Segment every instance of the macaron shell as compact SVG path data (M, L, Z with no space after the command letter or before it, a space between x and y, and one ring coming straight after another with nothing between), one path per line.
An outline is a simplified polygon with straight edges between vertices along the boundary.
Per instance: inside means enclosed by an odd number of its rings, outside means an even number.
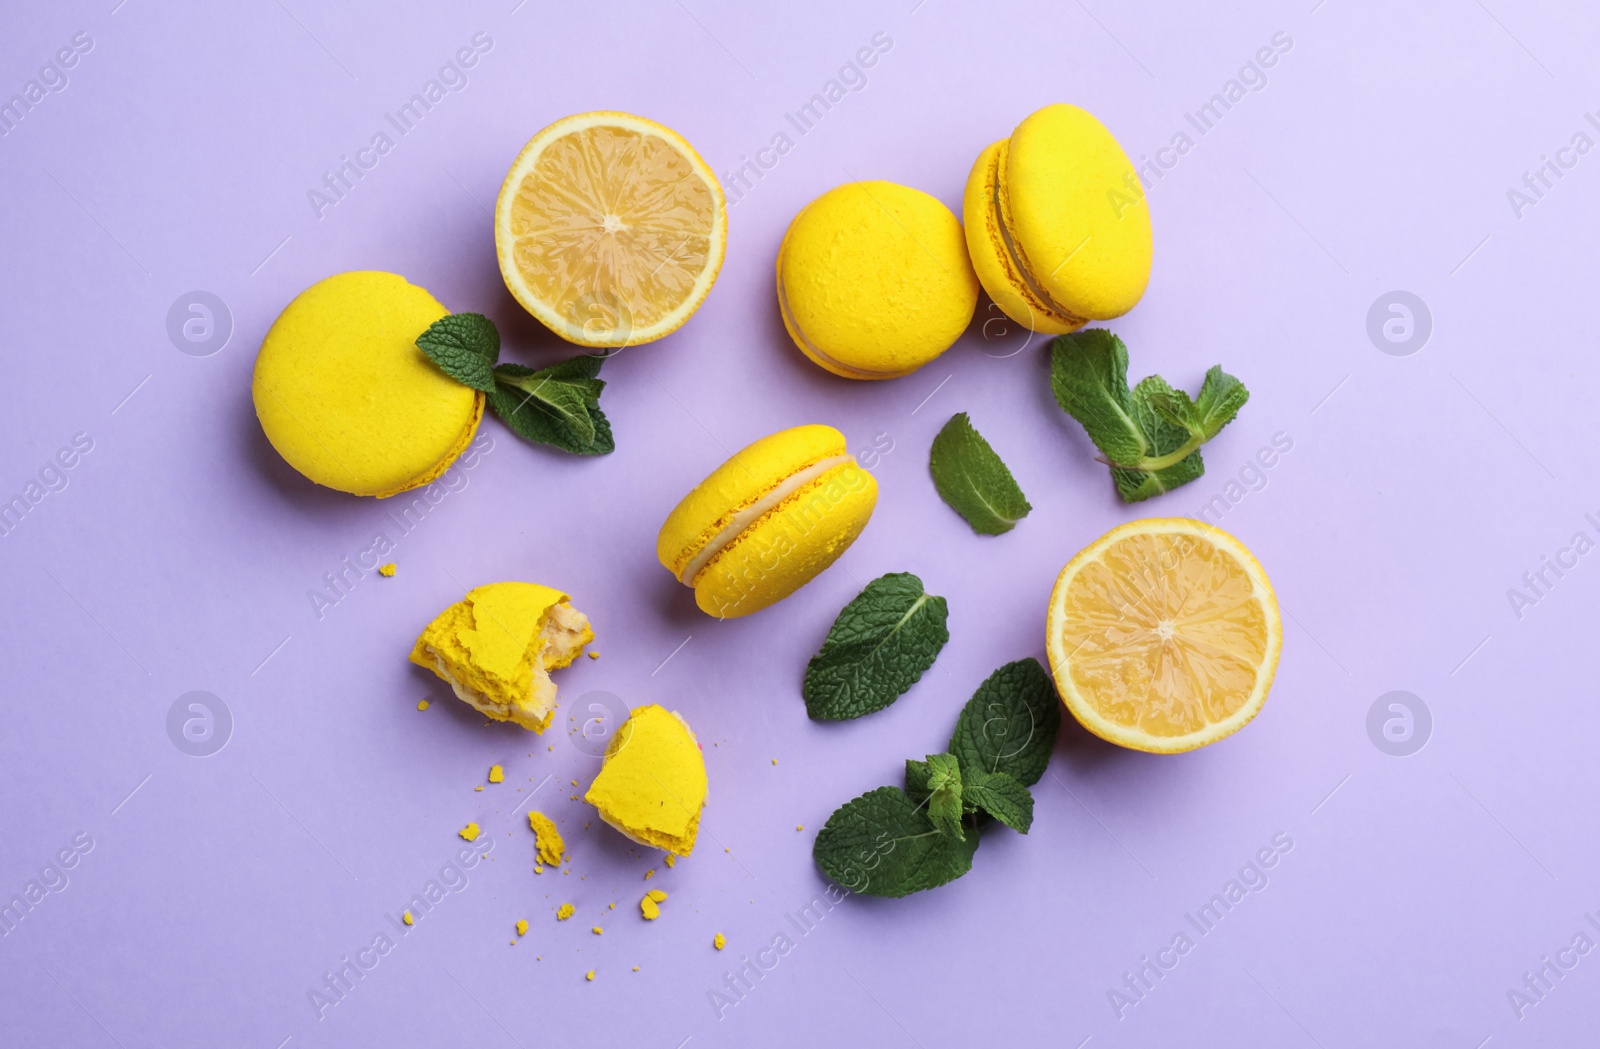
M352 272L328 277L300 293L279 315L264 339L255 364L252 394L258 417L269 441L290 465L316 483L358 495L387 496L427 483L444 471L471 441L483 411L484 395L447 377L415 346L415 338L448 312L431 294L394 273Z
M845 436L833 427L822 425L801 425L760 438L733 455L691 491L672 510L658 534L657 555L661 564L678 577L697 552L727 525L737 513L794 474L826 458L849 454Z
M1097 320L1122 316L1138 302L1147 285L1153 256L1148 205L1136 172L1115 138L1094 116L1076 106L1055 103L1030 115L1013 131L1005 163L1003 210L1026 266L1051 299L1074 314Z
M781 312L792 340L811 360L834 374L857 379L881 379L907 375L943 353L967 329L976 306L980 284L970 262L960 221L941 201L919 190L885 181L864 181L837 186L808 204L791 223L777 256L776 275Z
M872 475L853 461L826 472L813 483L801 489L746 529L735 543L711 560L695 581L696 604L704 611L719 618L734 618L754 613L792 594L832 564L857 538L868 522L877 502L877 484Z
M1087 323L1087 318L1068 317L1055 312L1031 291L1017 271L1005 246L994 204L995 180L1000 163L1007 150L1008 140L1002 140L989 146L981 153L971 170L964 194L965 235L972 265L985 291L1006 316L1031 331L1052 334L1064 334L1077 330Z

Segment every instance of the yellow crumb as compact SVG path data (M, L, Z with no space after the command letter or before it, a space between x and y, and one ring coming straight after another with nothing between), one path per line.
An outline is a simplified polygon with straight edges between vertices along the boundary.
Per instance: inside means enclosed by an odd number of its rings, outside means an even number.
M480 792L484 789L483 785L475 785L474 789L476 792Z
M717 932L714 937L713 944L716 950L720 951L724 949L726 944L726 940L724 936L721 932Z
M779 761L775 758L771 759L771 761L772 766L777 766Z
M536 864L534 870L536 874L540 874L544 873L544 866Z
M414 919L412 913L407 909L403 914L402 920L405 925L410 926L414 926Z
M795 828L796 832L803 831L804 828L802 824L797 824Z
M596 927L592 927L592 933L596 935L603 935L603 928L599 926L594 926Z
M666 891L658 889L652 889L647 892L646 896L653 901L658 903L663 902L667 899L669 895Z
M613 901L612 903L608 904L608 909L614 910L616 905Z
M600 658L600 654L598 651L590 650L587 654L589 658L596 660Z
M530 828L536 835L536 850L537 858L541 864L560 865L565 846L563 840L553 821L540 812L530 809L528 816Z
M586 980L591 981L595 979L595 970L589 970L586 974Z
M579 785L577 780L573 779L572 781L571 779L571 785L575 787Z
M644 876L644 880L649 880L656 873L655 869L649 869Z
M665 855L665 863L668 868L674 867L677 858L675 854L669 853Z
M424 711L428 709L431 704L428 699L425 698L418 701L416 707L417 711Z
M640 971L640 969L637 965L631 968L633 969L631 970L635 972Z
M519 937L524 935L528 932L529 925L528 921L524 919L516 922L515 927Z
M502 766L498 764L494 764L490 768L488 775L488 781L491 783L500 783L504 781L504 771Z
M654 920L658 918L660 914L660 910L655 901L646 896L640 900L640 906L642 917L646 920Z
M557 909L557 921L563 921L571 917L575 911L575 907L569 903L564 903Z
M458 833L461 838L469 842L474 841L478 836L480 832L479 824L470 821L465 827L461 829Z
M388 563L378 567L379 574L385 577L394 577L397 567L395 563Z

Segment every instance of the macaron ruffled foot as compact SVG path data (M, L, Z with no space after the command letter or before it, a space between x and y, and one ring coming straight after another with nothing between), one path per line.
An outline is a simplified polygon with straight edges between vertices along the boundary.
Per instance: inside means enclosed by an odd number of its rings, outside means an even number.
M504 582L478 587L440 614L419 637L409 658L450 684L457 697L492 719L513 722L541 734L553 718L557 690L549 672L569 665L595 636L586 617L570 605L566 594L548 587L519 582Z

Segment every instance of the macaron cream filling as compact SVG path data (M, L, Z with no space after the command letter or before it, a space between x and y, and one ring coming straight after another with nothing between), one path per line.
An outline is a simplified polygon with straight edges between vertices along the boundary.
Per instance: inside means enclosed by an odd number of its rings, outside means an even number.
M824 351L806 334L790 309L786 286L782 278L782 264L780 259L778 286L779 303L782 317L789 329L803 345L805 351L819 361L853 378L872 379L894 378L909 374L911 370L877 371L863 369L841 361Z
M853 456L846 454L822 459L794 473L750 503L734 513L725 526L713 535L697 553L687 562L678 578L684 585L693 587L698 576L715 558L733 544L745 530L788 498L834 469L853 462Z
M1005 162L1006 150L1004 146L995 156L993 168L989 180L990 196L994 224L1011 265L1027 289L1054 318L1071 325L1082 326L1088 322L1088 318L1080 317L1054 300L1037 279L1017 246L1006 219L1002 200L1001 171Z

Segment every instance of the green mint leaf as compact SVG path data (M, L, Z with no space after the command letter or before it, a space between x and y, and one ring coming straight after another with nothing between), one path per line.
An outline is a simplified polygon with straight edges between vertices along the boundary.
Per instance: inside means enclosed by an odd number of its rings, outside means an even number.
M1215 366L1208 372L1197 399L1175 389L1158 376L1148 376L1130 391L1126 386L1127 351L1119 339L1104 330L1092 329L1058 337L1052 345L1052 388L1060 406L1081 422L1111 468L1116 489L1125 502L1138 502L1166 492L1202 476L1205 467L1199 449L1234 418L1249 396L1242 383Z
M934 439L930 455L930 468L936 488L943 500L969 523L976 533L987 535L999 535L1012 529L1016 522L1027 515L1031 507L1010 471L990 445L971 425L968 413L953 415Z
M1048 673L1036 660L1028 658L1003 665L987 678L963 708L948 748L967 772L1005 773L1024 787L1039 781L1050 759L1059 726L1061 703Z
M926 761L929 771L928 784L928 812L930 820L941 832L960 840L965 837L960 819L965 811L963 805L961 771L957 760L952 754L927 755Z
M605 383L597 378L602 358L585 354L538 371L514 364L503 364L494 369L495 387L487 393L490 407L512 429L527 440L549 444L575 454L590 455L607 454L615 449L611 428L598 402Z
M818 834L813 847L813 857L823 873L851 892L884 897L900 897L944 884L968 872L979 841L976 833L957 838L938 830L922 806L898 788L887 786L874 789L836 809Z
M1058 404L1083 426L1091 440L1111 464L1134 465L1143 459L1148 450L1144 433L1132 416L1132 399L1127 383L1127 351L1120 338L1105 329L1088 329L1055 338L1051 351L1051 385Z
M416 345L447 375L459 382L480 391L489 392L495 388L493 369L499 355L500 341L496 327L486 316L475 313L448 314L434 323L416 339Z
M1197 425L1205 440L1210 440L1235 417L1249 397L1248 391L1240 381L1222 370L1220 366L1213 366L1206 374L1196 403Z
M1006 773L987 773L973 768L967 772L962 794L963 806L969 811L981 810L1007 826L1025 835L1030 828L1033 816L1033 798L1028 789Z
M819 720L846 720L886 708L915 683L934 662L948 638L946 599L926 593L921 580L911 573L891 573L874 580L840 612L818 653L807 664L802 691L809 717Z

